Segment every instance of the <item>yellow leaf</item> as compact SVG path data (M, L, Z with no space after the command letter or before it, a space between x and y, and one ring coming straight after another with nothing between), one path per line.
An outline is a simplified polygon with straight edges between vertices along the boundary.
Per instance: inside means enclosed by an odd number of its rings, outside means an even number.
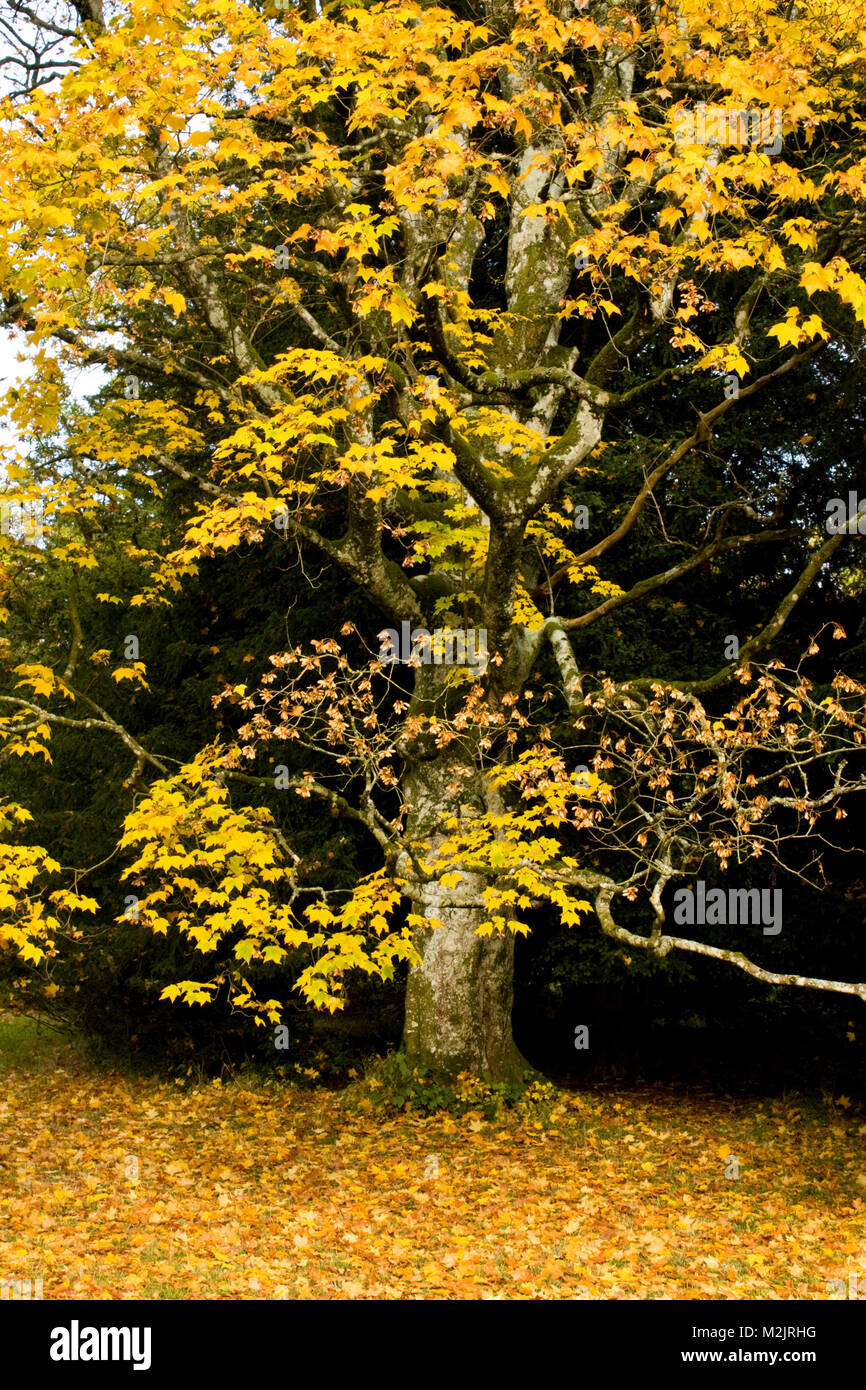
M506 178L498 172L488 172L486 176L488 185L493 192L499 194L504 197L508 197L511 191L510 186Z
M182 294L174 290L163 288L161 292L161 298L174 310L176 314L180 314L186 310L186 300Z

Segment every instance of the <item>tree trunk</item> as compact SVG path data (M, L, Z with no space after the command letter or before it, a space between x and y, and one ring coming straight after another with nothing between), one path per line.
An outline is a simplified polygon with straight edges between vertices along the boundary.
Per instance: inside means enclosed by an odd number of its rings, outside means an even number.
M413 912L437 919L443 925L417 932L415 942L422 960L410 969L406 998L404 1051L411 1062L450 1079L463 1071L493 1081L515 1080L529 1067L513 1042L511 1025L514 941L512 934L478 937L475 931L487 916L482 896L486 880L477 873L464 871L461 883L447 888L437 881L418 885L413 898ZM409 837L435 845L442 842L441 821L461 806L481 801L481 784L472 769L441 756L413 765L407 778L406 793L409 806Z

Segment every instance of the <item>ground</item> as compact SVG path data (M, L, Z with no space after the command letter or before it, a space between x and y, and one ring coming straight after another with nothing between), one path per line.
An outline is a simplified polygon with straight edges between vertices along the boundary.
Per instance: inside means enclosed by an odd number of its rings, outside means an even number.
M378 1115L372 1090L337 1094L248 1078L190 1085L97 1069L78 1046L6 1017L0 1023L0 1279L42 1277L45 1299L479 1298L625 1299L826 1299L829 1280L866 1276L866 1123L845 1098L740 1099L659 1088L564 1093L520 1117Z

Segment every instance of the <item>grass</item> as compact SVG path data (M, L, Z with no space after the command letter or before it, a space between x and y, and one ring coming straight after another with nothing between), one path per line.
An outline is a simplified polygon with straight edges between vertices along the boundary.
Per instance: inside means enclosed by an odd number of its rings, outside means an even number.
M25 1066L32 1074L43 1074L54 1069L59 1064L84 1056L84 1048L78 1040L48 1024L23 1015L7 1013L0 1015L0 1075L12 1069Z

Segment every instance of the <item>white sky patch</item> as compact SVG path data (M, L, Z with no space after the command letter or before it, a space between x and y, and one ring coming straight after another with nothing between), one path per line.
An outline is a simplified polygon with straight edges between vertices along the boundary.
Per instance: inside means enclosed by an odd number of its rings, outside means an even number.
M19 361L18 357L26 353L26 341L21 333L14 334L7 330L0 330L0 395L5 396L7 391L27 379L32 373L33 368L32 361ZM4 414L0 414L0 446L4 451L13 446L23 451L24 442Z
M4 397L8 391L23 383L34 374L33 350L23 333L0 328L0 398ZM75 369L67 366L64 371L64 379L74 400L82 403L99 389L110 375L101 364ZM19 433L4 411L0 401L0 452L12 448L23 454L27 453L27 438Z
M24 72L22 64L33 57L34 46L45 50L44 89L55 88L73 65L75 45L71 40L50 32L40 32L24 14L9 14L0 1L0 56L10 65L0 67L0 96L20 90ZM28 342L28 335L19 330L0 328L0 467L11 449L26 456L29 440L17 430L4 409L3 396L33 375L33 349ZM98 365L77 369L64 365L64 379L73 399L81 404L115 374ZM212 134L214 119L200 111L187 115L185 127L166 136L176 150L181 151L193 135ZM72 29L77 28L77 17L69 0L46 0L39 13L43 19L60 27ZM234 78L231 105L254 106L260 95L241 80ZM85 335L92 341L121 343L120 336L112 334ZM201 159L212 156L218 147L214 141L196 151ZM105 11L109 26L117 10L111 0L107 0ZM128 134L134 138L138 133L133 112ZM219 190L219 197L231 198L235 190L228 187ZM213 40L216 47L227 46L230 41L226 38ZM225 92L210 94L225 100Z

